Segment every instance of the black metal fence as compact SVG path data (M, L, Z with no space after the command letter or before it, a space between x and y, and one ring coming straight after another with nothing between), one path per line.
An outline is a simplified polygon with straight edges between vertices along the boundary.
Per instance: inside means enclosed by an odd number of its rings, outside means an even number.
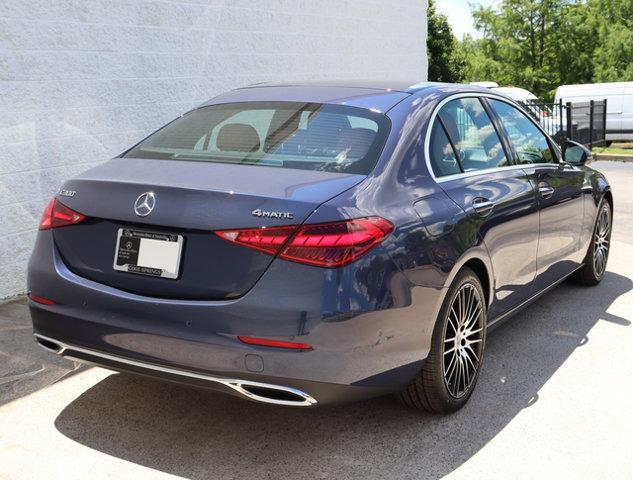
M545 103L528 100L521 103L531 116L561 145L568 139L581 143L589 147L597 145L606 145L607 100L572 103L568 102Z

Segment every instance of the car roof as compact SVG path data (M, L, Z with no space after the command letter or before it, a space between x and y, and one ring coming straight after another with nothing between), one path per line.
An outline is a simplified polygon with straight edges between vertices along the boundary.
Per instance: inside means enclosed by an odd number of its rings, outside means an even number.
M289 101L349 105L372 109L384 113L405 98L413 94L421 96L465 92L473 92L490 93L489 89L470 85L429 82L420 82L401 80L386 81L372 80L345 80L337 81L298 81L271 83L262 83L239 88L219 95L204 103L200 107L216 104L263 101Z
M381 80L360 79L356 80L323 80L276 82L267 82L251 85L240 89L270 87L320 87L343 88L385 91L396 91L406 93L411 93L415 91L433 86L436 82L422 82L411 80Z

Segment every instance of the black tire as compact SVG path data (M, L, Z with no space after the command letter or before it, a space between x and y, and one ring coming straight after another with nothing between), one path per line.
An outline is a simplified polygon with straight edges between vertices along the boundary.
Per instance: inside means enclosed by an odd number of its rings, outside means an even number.
M573 279L578 283L588 286L594 286L600 283L604 276L609 255L613 220L611 206L604 196L599 204L598 213L595 220L590 244L583 263L583 267L574 274ZM602 232L604 218L605 215L608 223L606 232ZM606 245L606 250L602 247L603 251L601 260L598 244Z
M405 405L435 413L445 414L457 411L466 404L476 384L481 368L485 346L486 332L486 302L480 280L474 272L468 268L464 268L457 275L447 293L439 314L432 336L431 349L422 369L409 385L395 395ZM479 301L478 312L471 310L472 321L464 321L466 331L455 327L456 322L461 325L457 311L464 295L471 295ZM464 365L470 370L472 364L473 369L471 374L467 375L468 371L459 369ZM464 389L457 378L463 371ZM466 376L468 376L468 385L466 385ZM453 367L451 361L456 362ZM470 317L466 314L466 320Z

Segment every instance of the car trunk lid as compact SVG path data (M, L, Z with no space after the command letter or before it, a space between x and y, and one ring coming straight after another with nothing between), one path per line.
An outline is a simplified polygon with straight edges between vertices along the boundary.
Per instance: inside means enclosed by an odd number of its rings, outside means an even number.
M211 232L216 230L301 224L319 205L360 182L365 176L338 173L259 166L128 158L117 158L97 167L66 183L58 197L63 204L89 218L81 224L55 229L53 233L56 246L68 268L83 277L136 294L166 298L216 300L234 298L244 294L253 286L274 259L271 255L229 243ZM115 253L119 230L182 237L183 243L177 278L171 279L114 270ZM149 192L153 193L155 201L151 212L144 217L135 212L135 203L140 196Z

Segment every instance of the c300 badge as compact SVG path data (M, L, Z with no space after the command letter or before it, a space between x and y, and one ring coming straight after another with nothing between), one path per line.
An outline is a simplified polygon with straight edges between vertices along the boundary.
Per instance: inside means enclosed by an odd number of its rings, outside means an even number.
M59 195L69 197L73 197L76 195L76 191L73 190L61 189L60 188Z

